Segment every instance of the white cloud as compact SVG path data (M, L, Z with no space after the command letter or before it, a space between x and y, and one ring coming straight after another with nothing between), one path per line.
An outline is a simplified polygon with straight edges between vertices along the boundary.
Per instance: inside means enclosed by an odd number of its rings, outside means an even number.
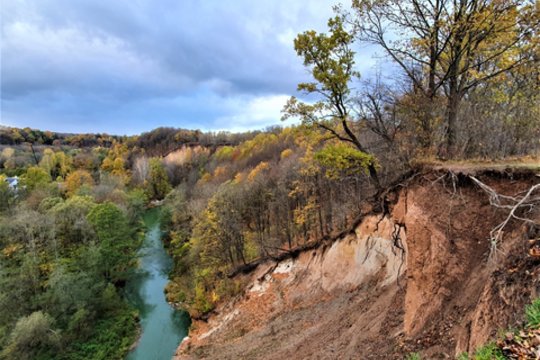
M250 98L233 98L228 100L224 107L228 107L228 115L218 117L214 123L215 130L243 131L250 130L263 129L268 126L280 124L281 111L289 97L288 95L271 95L269 96L262 96Z

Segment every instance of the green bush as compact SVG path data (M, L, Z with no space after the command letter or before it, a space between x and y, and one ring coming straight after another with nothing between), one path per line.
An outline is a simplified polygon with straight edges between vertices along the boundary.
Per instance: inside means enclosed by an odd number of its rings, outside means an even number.
M526 307L525 312L528 327L536 328L540 327L540 298L539 298L535 300L531 304Z
M496 344L492 342L487 344L476 350L474 354L470 357L466 352L460 354L457 358L457 360L502 360L506 359L499 348L498 348Z
M421 360L421 357L419 353L415 352L416 353L411 353L404 359L409 360Z
M505 358L501 351L496 345L495 343L490 343L476 350L474 354L474 360L505 360Z
M64 360L86 360L90 359L97 360L119 360L124 358L131 345L135 342L137 334L136 327L136 316L134 312L126 307L125 309L116 313L97 322L94 327L92 334L86 341L81 341L71 344L59 359Z

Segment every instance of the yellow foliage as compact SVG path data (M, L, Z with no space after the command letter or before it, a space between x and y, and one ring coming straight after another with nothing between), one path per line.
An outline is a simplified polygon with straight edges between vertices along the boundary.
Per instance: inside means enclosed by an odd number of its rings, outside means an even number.
M227 173L227 167L225 166L218 166L214 171L214 178L216 178L218 179L225 176Z
M239 154L239 159L247 158L254 155L267 148L276 144L280 141L277 135L272 133L261 133L256 136L252 139L245 142L238 146Z
M101 170L108 172L123 179L126 184L129 180L130 173L126 169L126 159L128 154L128 150L126 145L115 143L112 148L108 152L107 157L105 157L101 165Z
M73 172L67 176L65 183L66 190L69 196L74 194L83 186L93 186L94 182L91 175L88 171L80 169Z
M282 160L287 158L291 156L293 153L294 152L290 149L286 149L281 152L280 157Z
M211 296L211 300L213 303L217 303L218 302L220 298L218 294L217 294L215 290L213 292L212 290Z
M3 249L2 252L3 255L9 258L13 256L22 246L17 244L10 244Z
M230 146L225 146L221 147L216 151L215 156L218 160L222 161L230 159L232 157L234 148Z
M206 173L201 177L200 182L202 183L206 183L210 181L211 181L212 177L213 176L209 173Z
M233 182L237 184L242 183L246 178L246 174L244 172L240 172L235 175Z
M268 163L266 162L261 162L250 172L247 178L249 182L252 182L257 178L258 174L265 170L266 170L270 167Z

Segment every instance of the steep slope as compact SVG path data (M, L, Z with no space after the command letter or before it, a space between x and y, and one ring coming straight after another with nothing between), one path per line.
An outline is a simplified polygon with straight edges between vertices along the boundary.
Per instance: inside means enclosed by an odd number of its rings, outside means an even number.
M496 257L490 258L489 231L506 217L504 211L494 209L489 203L488 198L464 173L432 172L418 174L389 196L391 202L386 213L370 212L346 235L278 263L266 262L245 277L246 291L231 302L222 304L207 322L196 322L190 338L178 349L178 359L208 358L213 359L400 359L410 352L420 351L425 358L452 358L464 351L471 351L491 338L500 329L519 322L524 305L537 296L540 270L538 261L528 255L528 239L539 235L516 221L505 229L504 241ZM533 172L484 172L478 178L503 194L517 194L539 181Z

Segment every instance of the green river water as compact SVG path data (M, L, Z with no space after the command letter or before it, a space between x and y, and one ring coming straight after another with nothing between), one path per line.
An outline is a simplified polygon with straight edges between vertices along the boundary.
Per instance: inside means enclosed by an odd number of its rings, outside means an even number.
M168 274L172 265L172 260L165 250L161 239L162 235L160 228L160 209L152 209L146 213L144 219L147 229L143 245L139 251L141 274L127 284L127 291L129 299L139 311L140 315L141 336L136 347L128 356L127 360L170 360L183 338L187 336L190 323L189 315L185 312L173 309L165 300L164 288L168 281Z

